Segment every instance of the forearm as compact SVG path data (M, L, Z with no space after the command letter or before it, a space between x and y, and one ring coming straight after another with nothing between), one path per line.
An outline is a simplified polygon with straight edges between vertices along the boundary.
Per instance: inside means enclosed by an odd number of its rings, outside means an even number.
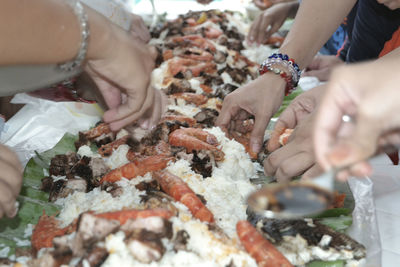
M2 0L0 6L0 32L2 41L0 43L0 65L27 64L40 64L61 63L66 62L75 58L78 52L81 41L81 31L78 20L72 9L64 1L56 0ZM86 7L89 20L90 34L88 57L97 55L103 47L105 36L109 33L106 18Z
M306 67L310 63L317 52L334 32L354 5L357 0L338 0L334 1L328 0L303 0L298 11L293 25L280 50L283 53L287 54L292 58L294 58L297 64L302 68Z

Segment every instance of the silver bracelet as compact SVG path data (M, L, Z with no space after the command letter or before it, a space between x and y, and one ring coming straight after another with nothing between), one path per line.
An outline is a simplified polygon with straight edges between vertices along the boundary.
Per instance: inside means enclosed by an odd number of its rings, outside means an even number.
M79 21L79 24L81 32L81 41L79 50L77 55L74 60L58 65L59 69L68 72L72 71L80 67L85 59L87 54L88 46L88 41L90 33L89 30L88 17L82 5L79 0L67 0L68 5L72 8Z

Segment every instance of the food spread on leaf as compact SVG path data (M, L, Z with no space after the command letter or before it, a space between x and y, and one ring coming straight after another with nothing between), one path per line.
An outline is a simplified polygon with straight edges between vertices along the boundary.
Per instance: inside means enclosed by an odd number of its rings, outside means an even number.
M314 260L339 261L350 266L357 266L359 260L365 257L364 247L348 237L312 219L290 221L268 220L257 217L247 210L246 197L258 187L249 180L256 176L260 163L256 161L258 155L248 154L249 134L254 122L251 118L243 123L241 130L229 132L214 126L225 96L256 77L258 65L242 55L244 36L240 31L244 27L236 13L212 11L191 12L152 30L152 42L158 50L157 67L153 72L152 83L156 88L165 92L169 98L168 112L153 130L140 137L130 134L125 129L115 133L104 123L100 123L93 128L79 134L74 143L75 149L52 157L50 165L41 181L41 190L47 192L49 201L60 207L58 214L43 214L35 225L31 238L32 258L25 262L29 266L257 266L301 266ZM25 173L30 175L30 168L36 163L29 163Z

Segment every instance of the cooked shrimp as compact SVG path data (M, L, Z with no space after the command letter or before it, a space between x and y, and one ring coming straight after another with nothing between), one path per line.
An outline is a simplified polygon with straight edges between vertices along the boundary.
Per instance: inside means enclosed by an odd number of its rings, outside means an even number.
M138 176L142 176L148 172L160 170L165 168L170 160L172 160L172 157L167 157L160 155L155 156L151 156L142 158L138 158L133 161L111 171L104 175L100 181L101 184L105 182L115 182L120 180L123 178L130 179L134 178Z
M113 152L115 150L120 146L127 143L128 138L129 140L129 134L110 143L104 145L99 148L98 151L99 154L104 157L106 156L110 156Z
M238 236L242 244L246 250L257 262L258 266L263 267L280 267L293 266L273 245L258 232L256 228L247 221L239 221L236 226Z
M166 61L173 58L174 57L173 52L173 51L169 49L164 51L162 57L163 55L163 60Z
M232 138L238 142L243 145L246 151L249 155L251 159L256 159L258 158L258 154L251 149L250 142L250 133L246 134L240 134L234 131L231 131L230 134L230 138Z
M281 134L279 138L279 143L283 146L287 144L290 137L294 130L295 129L290 129L286 128Z
M171 38L172 42L177 43L181 43L189 47L193 46L201 48L205 50L210 50L208 51L214 52L216 51L216 47L211 42L199 35L187 35L185 36L178 36Z
M130 209L126 209L128 210L123 210L111 212L102 213L98 214L93 214L97 217L106 219L111 220L117 220L122 225L126 223L129 219L135 219L153 217L161 217L167 219L171 218L173 215L172 211L165 209L148 209L144 210Z
M157 180L164 192L173 197L177 201L181 202L188 208L195 218L197 218L202 221L211 223L215 221L213 215L184 181L180 177L176 176L169 172L165 170L161 171L153 172L153 177Z
M43 211L43 215L39 219L39 220L34 229L32 234L31 241L32 246L35 251L39 251L41 248L48 247L52 247L52 242L54 238L58 236L62 236L69 232L73 230L73 227L69 226L62 228L59 227L60 223L54 216L49 216L45 214L45 211Z
M215 73L217 71L216 64L212 62L204 62L191 59L179 58L175 58L168 62L169 70L171 76L174 76L180 72L185 73L183 72L190 71L191 71L194 77L198 77L203 72L211 74Z
M170 95L174 98L177 98L184 99L186 102L195 104L197 106L203 105L203 104L207 103L208 99L206 96L198 94L193 93L189 93L185 92L186 93L177 93Z
M102 135L103 134L107 134L111 132L111 129L110 129L108 124L104 123L102 123L97 126L85 132L84 133L84 134L89 140L94 139Z
M175 146L180 146L185 147L188 153L192 152L194 150L198 151L199 150L209 150L214 154L215 160L220 161L224 159L224 154L221 150L217 148L218 142L215 136L201 129L197 128L183 128L173 131L169 136L169 141L170 145Z
M213 92L213 89L210 87L204 84L200 84L200 88L206 93L209 94Z

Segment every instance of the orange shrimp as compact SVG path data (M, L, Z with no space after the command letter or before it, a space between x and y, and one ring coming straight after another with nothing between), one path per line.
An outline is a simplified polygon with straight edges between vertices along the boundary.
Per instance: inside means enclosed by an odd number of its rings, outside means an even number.
M111 129L110 129L108 124L104 123L102 123L97 126L85 132L84 133L84 134L89 140L94 139L102 135L103 134L107 134L111 132Z
M170 75L174 76L180 72L192 71L191 72L194 77L198 77L203 72L211 74L215 73L217 71L216 64L213 62L203 62L191 59L181 58L177 59L172 59L172 60L168 62L169 70Z
M211 50L209 51L214 52L216 51L216 47L211 42L199 35L188 35L184 36L178 36L171 38L172 42L177 43L182 43L187 45L185 46L193 46L201 48L205 50Z
M249 155L251 159L257 159L258 157L258 153L254 152L251 148L250 143L250 133L244 134L240 134L234 131L231 131L230 134L230 138L232 138L238 142L243 145L246 151Z
M197 123L198 122L194 119L193 118L181 115L165 115L161 120L161 122L170 122L174 123L176 122L185 123L190 127L192 127L196 125Z
M98 149L98 153L103 157L110 156L113 152L115 150L120 146L127 143L128 138L129 140L129 134L110 143L103 145Z
M284 129L284 130L279 137L279 143L283 146L287 144L290 137L294 130L295 129L289 129L288 128Z
M234 60L236 62L240 60L244 61L249 67L258 66L258 64L250 60L246 57L239 53L240 52L235 51Z
M293 266L273 245L258 232L256 228L247 221L239 221L236 226L238 236L242 244L246 250L257 262L258 266L263 267L286 267Z
M191 152L194 150L198 151L199 150L208 150L212 151L216 160L220 161L224 159L224 154L221 150L217 148L218 142L215 136L201 129L197 128L181 128L172 132L169 136L169 143L173 146L181 146L186 148L187 152Z
M148 209L144 210L130 209L111 212L102 213L98 214L94 214L94 216L105 219L112 220L117 220L122 225L124 224L130 219L134 220L135 219L151 217L161 217L167 219L171 218L173 216L173 212L169 210L157 208L158 209Z
M176 176L169 172L165 170L161 171L153 172L153 177L157 180L164 192L171 196L176 200L184 204L190 211L194 217L204 222L208 222L210 223L214 222L214 216L184 181L180 177Z
M53 216L49 216L45 214L45 211L43 211L43 215L39 219L39 220L34 229L32 234L31 241L32 246L35 251L39 251L41 248L48 247L52 247L52 242L54 237L66 235L69 232L73 231L73 226L68 226L64 228L59 228L60 222Z
M195 104L197 106L207 103L208 99L206 96L198 94L185 92L183 93L177 93L170 95L174 98L177 98L184 99L186 102Z
M117 182L123 178L130 179L134 178L138 176L142 176L148 172L160 170L166 167L168 162L174 158L170 157L167 157L160 155L152 156L141 158L136 159L132 162L128 163L105 174L100 181L101 184L105 182Z
M278 47L280 47L284 41L285 39L285 37L277 36L271 36L271 38L270 36L266 42L266 44L274 45Z

